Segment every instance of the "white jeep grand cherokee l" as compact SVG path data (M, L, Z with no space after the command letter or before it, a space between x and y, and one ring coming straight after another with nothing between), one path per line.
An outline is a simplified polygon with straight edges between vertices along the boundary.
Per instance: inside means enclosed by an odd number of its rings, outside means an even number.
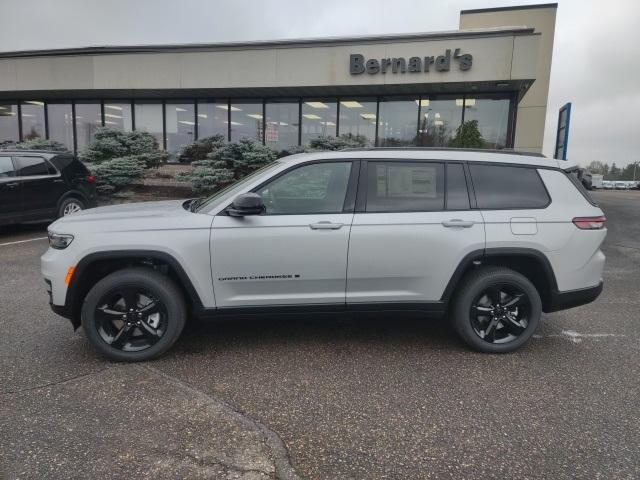
M595 205L574 175L562 169L561 162L538 156L504 152L434 149L364 149L303 154L282 158L205 199L120 205L87 210L63 218L49 226L50 248L42 257L42 269L49 291L52 310L84 328L87 338L101 353L114 360L135 361L156 357L169 349L178 338L189 315L202 318L227 314L386 311L422 311L427 316L448 314L461 338L474 349L486 352L510 352L523 345L537 329L542 314L591 302L600 295L605 257L599 249L606 235L603 212Z

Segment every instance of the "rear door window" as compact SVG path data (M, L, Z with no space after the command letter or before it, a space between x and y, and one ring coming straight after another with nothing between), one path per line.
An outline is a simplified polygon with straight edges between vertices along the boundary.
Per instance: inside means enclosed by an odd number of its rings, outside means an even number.
M550 203L550 199L536 168L496 165L478 165L470 164L469 167L473 183L478 209L527 209L544 208Z
M0 179L5 178L9 178L14 176L14 168L12 158L7 156L0 156Z
M439 211L444 209L444 167L442 163L413 162L374 162L368 162L367 173L367 188L366 211L371 212Z
M22 156L18 157L15 157L17 174L22 177L35 176L43 176L55 174L55 170L43 157L27 156Z

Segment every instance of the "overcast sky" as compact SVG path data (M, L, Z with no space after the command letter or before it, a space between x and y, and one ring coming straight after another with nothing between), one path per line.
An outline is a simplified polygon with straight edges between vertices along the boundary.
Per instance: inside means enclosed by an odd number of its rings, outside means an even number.
M221 42L310 37L364 35L421 32L458 29L459 10L543 2L520 0L243 0L0 0L0 51L112 45ZM640 0L559 0L544 153L552 156L558 108L568 101L572 102L572 121L568 151L570 160L585 164L593 160L614 161L620 165L640 160L640 121L637 116L640 111Z

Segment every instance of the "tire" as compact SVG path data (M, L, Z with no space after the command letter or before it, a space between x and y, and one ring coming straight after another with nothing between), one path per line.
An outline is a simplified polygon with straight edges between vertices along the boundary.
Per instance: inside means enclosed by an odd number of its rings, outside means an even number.
M85 209L85 205L83 201L75 197L68 197L63 200L58 210L58 218L61 218L72 213Z
M96 283L84 299L81 312L82 326L89 341L100 353L111 360L127 362L145 361L158 357L170 349L180 335L186 322L187 310L183 294L171 279L150 268L142 267L132 267L114 272Z
M539 325L542 313L541 297L534 285L525 277L519 273L504 267L482 267L466 275L457 290L452 309L452 322L457 333L469 346L478 351L490 353L505 353L515 351L527 342Z

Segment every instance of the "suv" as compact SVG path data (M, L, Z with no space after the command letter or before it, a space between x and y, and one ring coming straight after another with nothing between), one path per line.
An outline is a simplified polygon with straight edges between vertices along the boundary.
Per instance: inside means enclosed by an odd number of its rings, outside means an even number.
M364 149L301 154L282 158L205 199L111 206L80 212L57 221L49 227L50 248L41 259L52 310L70 319L75 327L82 325L92 346L111 359L129 361L150 359L164 353L177 340L188 316L207 318L228 314L325 312L422 311L425 317L448 314L458 333L468 345L483 352L509 352L523 345L538 327L542 314L591 302L600 295L605 257L599 249L606 235L603 212L594 204L576 176L563 171L556 160L514 153L444 149Z
M64 216L96 205L96 196L95 179L83 164L72 155L67 153L26 150L0 150L0 225L7 224L51 219Z

